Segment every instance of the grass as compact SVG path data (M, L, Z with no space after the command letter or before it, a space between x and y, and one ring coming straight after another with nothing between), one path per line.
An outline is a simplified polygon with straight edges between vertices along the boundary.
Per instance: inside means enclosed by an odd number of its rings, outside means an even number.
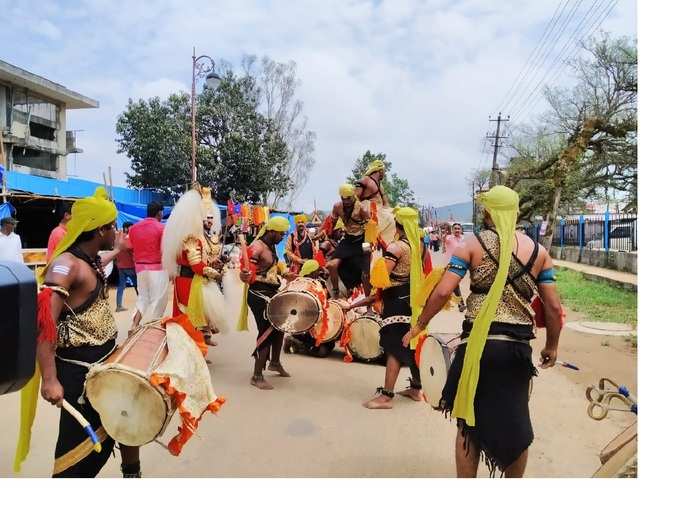
M563 268L556 268L557 282L557 288L564 305L576 312L583 313L588 320L623 323L637 327L637 293L632 291L619 288L604 282L593 281L585 279L581 273Z

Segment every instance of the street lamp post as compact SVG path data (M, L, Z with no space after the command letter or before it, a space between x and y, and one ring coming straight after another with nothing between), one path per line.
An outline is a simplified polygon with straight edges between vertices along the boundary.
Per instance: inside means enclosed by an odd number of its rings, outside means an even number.
M206 76L206 86L214 90L219 84L220 78L215 72L215 63L213 59L206 55L196 56L194 46L192 58L192 79L191 102L191 118L192 140L192 153L191 166L192 184L197 182L196 153L197 142L196 138L195 105L195 100L196 78Z

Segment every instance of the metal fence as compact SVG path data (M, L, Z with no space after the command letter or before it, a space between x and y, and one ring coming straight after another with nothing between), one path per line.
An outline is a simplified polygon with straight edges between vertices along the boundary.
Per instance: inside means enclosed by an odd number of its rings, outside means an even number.
M576 217L570 217L559 221L553 240L553 246L575 246L583 249L611 251L637 252L638 248L637 229L637 215L631 214L620 214L607 213L599 215L583 215ZM541 223L530 225L526 233L537 240L540 235Z

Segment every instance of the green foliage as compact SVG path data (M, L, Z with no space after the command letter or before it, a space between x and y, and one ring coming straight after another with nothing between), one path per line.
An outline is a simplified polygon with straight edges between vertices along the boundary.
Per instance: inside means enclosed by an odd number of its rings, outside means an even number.
M368 149L361 158L357 158L352 169L350 177L348 179L349 182L355 182L359 180L363 177L367 166L374 160L382 160L385 166L386 174L383 183L383 189L389 201L391 206L401 205L416 206L415 199L415 195L411 189L407 179L401 178L395 173L391 171L392 163L386 159L385 153L372 153Z
M197 97L196 112L198 181L213 188L215 198L222 203L231 197L240 201L261 202L271 192L285 193L291 189L291 178L284 170L288 156L286 145L273 123L256 110L257 90L254 79L250 77L238 77L228 70L216 90L204 89ZM167 99L153 98L149 100L129 101L126 110L119 116L116 127L118 136L119 152L127 154L131 161L132 172L127 175L129 184L136 187L145 187L162 190L176 196L185 190L191 179L190 172L191 144L190 99L187 94L173 94Z
M610 284L586 279L582 273L563 268L556 268L557 282L557 289L564 304L572 310L582 313L590 320L623 323L637 326L637 293L616 287Z

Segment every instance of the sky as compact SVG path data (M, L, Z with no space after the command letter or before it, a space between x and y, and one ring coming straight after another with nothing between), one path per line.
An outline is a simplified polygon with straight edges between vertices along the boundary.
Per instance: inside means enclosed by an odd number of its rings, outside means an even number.
M570 73L560 62L575 51L573 34L581 35L598 28L598 15L604 18L599 28L618 36L636 37L636 0L618 0L605 18L611 0L441 0L255 1L243 0L200 2L140 0L37 1L0 0L0 10L7 21L0 33L0 58L100 101L99 109L68 111L66 128L78 130L77 140L84 153L68 156L69 175L100 181L103 169L112 166L114 185L124 185L129 162L125 155L117 153L115 122L130 98L164 97L178 90L190 91L192 46L200 53L238 65L243 54L267 55L278 62L295 61L301 84L298 91L310 129L316 132L315 165L295 207L302 209L329 209L355 160L367 150L386 153L396 174L407 178L420 204L440 206L469 200L468 175L477 168L490 165L491 154L482 152L484 135L492 128L488 120L501 106L513 121L526 121L546 107L539 94L541 84L569 84ZM540 52L534 51L555 13L554 31ZM536 64L512 87L532 54Z

